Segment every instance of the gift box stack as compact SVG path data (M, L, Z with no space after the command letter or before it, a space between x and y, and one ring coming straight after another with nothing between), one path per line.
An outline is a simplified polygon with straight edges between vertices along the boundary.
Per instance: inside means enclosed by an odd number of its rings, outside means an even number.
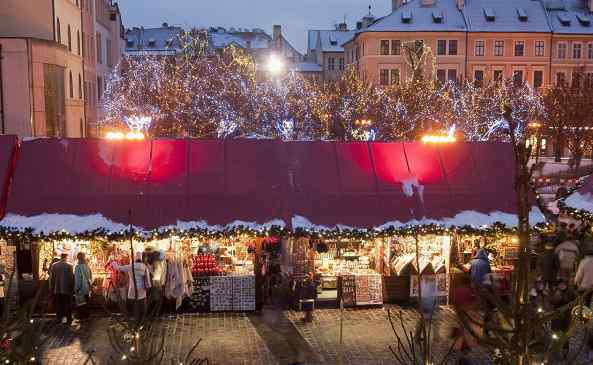
M256 306L255 289L255 276L237 276L233 278L233 311L254 311Z
M223 271L219 266L214 255L210 254L200 254L192 257L192 273L196 276L216 276L221 275Z
M210 310L214 312L219 311L233 311L233 277L214 277L210 277Z

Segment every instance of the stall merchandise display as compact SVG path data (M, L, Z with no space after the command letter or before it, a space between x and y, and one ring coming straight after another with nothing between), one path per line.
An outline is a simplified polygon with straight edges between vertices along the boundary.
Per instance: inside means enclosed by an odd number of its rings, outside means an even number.
M214 312L237 311L254 311L256 306L255 289L255 276L220 276L218 277L210 277L210 311Z
M344 307L362 306L381 305L383 304L382 285L382 276L377 274L372 275L345 275L340 277L338 295L343 301Z
M446 262L449 250L448 247L449 238L442 236L423 236L418 238L418 245L419 249L418 256L418 264L416 254L416 243L414 238L399 238L393 241L391 245L391 260L390 265L391 273L397 276L405 276L417 274L437 274L447 272Z
M192 274L200 276L217 276L222 274L223 272L216 260L216 257L212 254L199 254L192 257Z
M206 312L210 310L210 277L198 276L193 276L193 286L194 290L188 302L188 306L191 312Z

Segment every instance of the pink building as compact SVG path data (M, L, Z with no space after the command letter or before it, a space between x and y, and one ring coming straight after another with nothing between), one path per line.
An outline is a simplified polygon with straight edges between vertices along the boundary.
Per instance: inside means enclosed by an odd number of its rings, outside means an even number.
M91 85L87 81L94 71L94 57L90 52L92 40L89 36L91 28L93 0L1 0L0 5L0 76L0 133L16 134L22 137L60 136L73 137L82 137L87 135L87 114L93 118L96 114L96 104L90 104L89 92Z

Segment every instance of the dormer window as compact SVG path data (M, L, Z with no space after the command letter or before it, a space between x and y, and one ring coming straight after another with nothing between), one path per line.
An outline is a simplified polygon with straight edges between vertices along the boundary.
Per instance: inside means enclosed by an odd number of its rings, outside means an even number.
M520 21L525 22L528 20L528 16L526 10L523 8L518 8L516 9L517 11L518 17Z
M408 10L402 12L402 22L405 23L411 23L412 17L412 12Z
M558 14L558 18L561 24L561 25L566 26L570 26L571 22L571 21L567 14Z
M436 10L432 12L432 15L434 23L442 23L443 21L443 12L439 10Z
M487 21L491 22L495 21L495 14L494 9L490 8L484 8L483 11L484 11L484 15Z
M333 34L329 36L329 40L331 45L334 46L336 46L338 42L337 41L337 40Z
M154 48L156 45L156 40L154 38L150 38L148 44L148 45L150 48Z
M591 25L591 19L586 16L582 14L577 14L577 18L579 22L580 22L582 26L586 26L587 27Z
M131 48L134 47L134 41L132 40L127 40L127 48Z

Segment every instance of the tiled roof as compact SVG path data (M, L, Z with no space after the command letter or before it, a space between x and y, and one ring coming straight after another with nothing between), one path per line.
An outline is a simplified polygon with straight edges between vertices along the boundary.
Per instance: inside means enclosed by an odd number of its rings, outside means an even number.
M550 24L554 33L567 34L589 34L593 35L593 13L590 12L587 6L587 0L546 0L544 4L549 15Z
M355 35L355 31L324 30L310 30L308 34L309 38L308 40L309 46L309 50L317 50L317 43L318 37L320 37L321 43L321 47L320 51L325 52L343 52L344 50L343 45L352 39Z
M265 49L270 47L271 37L264 32L255 32L251 31L247 32L230 32L218 27L218 30L209 31L210 44L215 48L223 48L233 44L240 48Z
M171 51L179 48L178 36L183 30L179 27L161 27L157 28L135 28L129 29L126 33L126 52L136 52L140 51L147 52L152 52Z
M466 0L463 12L470 32L523 32L538 33L550 31L544 8L539 1L529 0Z
M465 22L461 13L458 9L455 0L434 0L433 5L424 5L422 0L411 0L385 17L379 19L367 28L358 31L359 33L364 32L382 32L386 31L403 32L434 31L465 31L466 27Z

